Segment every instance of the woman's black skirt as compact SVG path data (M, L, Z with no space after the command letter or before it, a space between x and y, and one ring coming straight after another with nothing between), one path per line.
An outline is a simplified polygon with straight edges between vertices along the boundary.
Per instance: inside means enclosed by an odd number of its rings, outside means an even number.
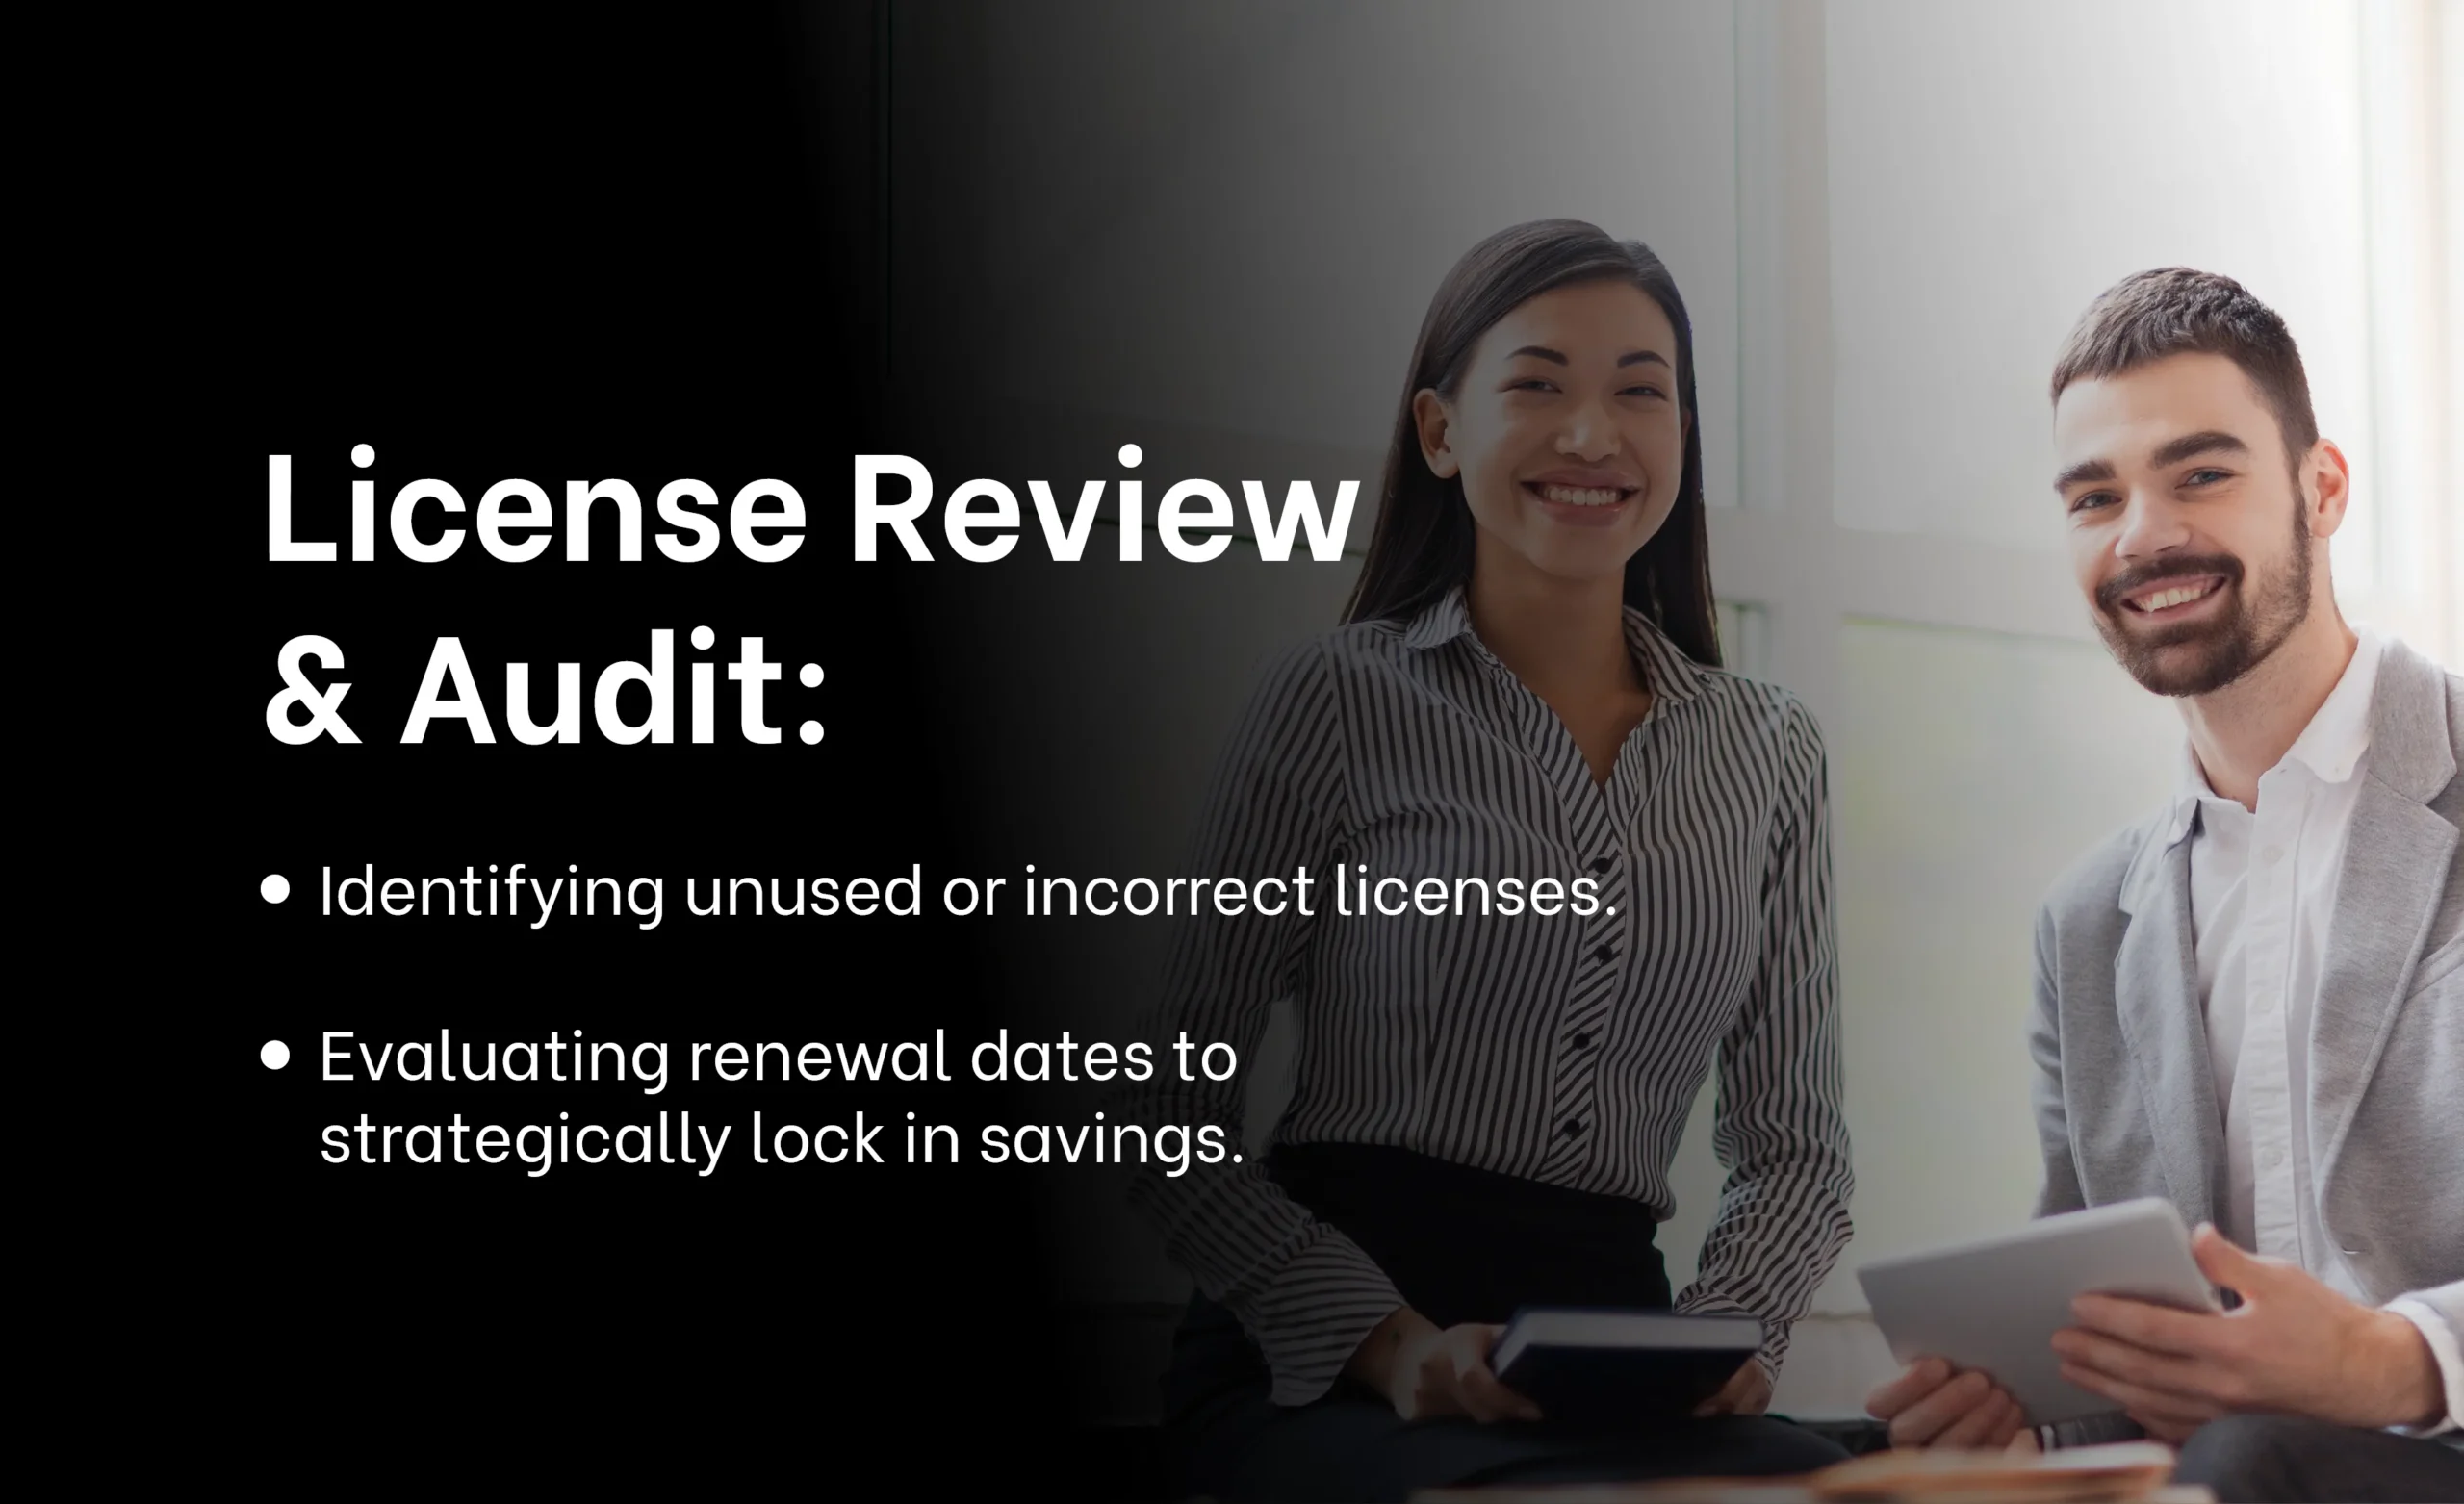
M1296 1408L1272 1404L1268 1364L1231 1312L1198 1295L1179 1329L1165 1387L1166 1422L1181 1492L1226 1499L1402 1498L1417 1490L1494 1481L1570 1481L1807 1471L1846 1455L1813 1435L1755 1415L1611 1434L1531 1425L1400 1421L1384 1398L1344 1380L1321 1402ZM1265 1171L1293 1200L1346 1235L1376 1262L1411 1307L1441 1327L1470 1322L1505 1323L1520 1307L1542 1305L1667 1309L1672 1295L1651 1211L1633 1200L1567 1189L1379 1145L1278 1145Z

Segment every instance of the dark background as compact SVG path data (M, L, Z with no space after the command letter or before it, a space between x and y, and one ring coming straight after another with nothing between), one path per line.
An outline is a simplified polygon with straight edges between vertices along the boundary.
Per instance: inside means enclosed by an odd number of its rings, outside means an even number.
M999 967L968 926L935 917L697 922L683 913L683 876L876 877L970 870L981 856L944 790L982 764L964 737L970 674L957 644L927 630L926 564L854 565L842 526L854 453L912 449L886 378L882 6L576 11L556 19L293 18L238 36L195 143L217 185L207 250L228 267L209 311L228 331L200 353L212 446L192 464L231 522L168 638L182 643L207 714L204 748L162 766L201 862L193 1001L172 1013L205 1107L195 1165L213 1184L206 1312L233 1360L215 1393L298 1439L362 1440L389 1470L517 1442L550 1477L672 1457L782 1468L817 1483L878 1460L945 1489L1068 1473L1031 1179L1013 1169L749 1164L751 1110L814 1123L887 1119L891 1159L906 1110L973 1131L1019 1105L986 1086L695 1085L682 1081L686 1040L900 1040L946 1028L955 1048L1000 1027ZM319 1131L332 1121L645 1121L663 1109L738 1125L716 1176L670 1166L327 1166ZM471 505L497 479L533 479L559 504L568 478L628 478L645 497L645 559L620 564L605 507L588 564L496 562L470 537L449 564L416 565L393 553L383 516L395 489L424 475L450 480ZM317 1081L319 1033L337 1028L364 1038L669 1040L670 1086L345 1087ZM535 873L666 878L668 918L647 934L629 920L320 919L319 869L421 877L522 860ZM654 627L677 632L678 743L610 746L587 718L579 746L520 746L503 721L503 663L528 661L543 710L557 664L646 660ZM806 500L808 541L790 562L672 564L654 550L656 488L688 475L729 497L755 477L786 479ZM356 745L280 746L262 725L281 644L310 632L341 644ZM759 635L784 673L767 693L780 746L744 743L722 669L715 746L685 742L685 666ZM493 747L441 722L420 747L397 739L437 637L460 636L497 728ZM293 455L295 535L341 542L337 564L268 563L259 523L268 454ZM348 561L349 449L374 447L379 557ZM269 1037L294 1051L278 1075L256 1060ZM281 907L257 897L268 872L294 883ZM817 747L794 733L806 717L833 729Z

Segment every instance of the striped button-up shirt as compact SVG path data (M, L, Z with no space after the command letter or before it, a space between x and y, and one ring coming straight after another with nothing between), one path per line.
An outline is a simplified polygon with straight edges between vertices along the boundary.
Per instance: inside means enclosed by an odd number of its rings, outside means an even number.
M1220 762L1189 870L1194 877L1313 878L1313 916L1203 913L1180 922L1152 1036L1229 1043L1248 1059L1278 1000L1291 999L1298 1032L1296 1078L1274 1140L1388 1145L1565 1187L1637 1199L1664 1220L1674 1210L1668 1171L1706 1074L1719 1071L1714 1149L1731 1173L1681 1311L1750 1313L1769 1333L1762 1360L1775 1376L1789 1332L1847 1240L1852 1175L1842 1112L1825 756L1813 720L1786 692L1693 663L1635 610L1625 613L1627 640L1654 699L1601 785L1560 720L1477 640L1459 588L1412 618L1347 625L1281 657L1263 678ZM1325 1393L1370 1329L1405 1301L1371 1258L1276 1188L1256 1164L1227 1162L1175 1176L1150 1164L1131 1192L1199 1288L1236 1313L1264 1351L1278 1404L1304 1404ZM1166 1047L1154 1078L1123 1105L1148 1123L1235 1123L1244 1113L1241 1080L1182 1082ZM1445 879L1446 911L1338 915L1325 881ZM1541 879L1597 883L1591 914L1533 912L1527 899ZM1527 903L1512 916L1497 902L1511 877Z

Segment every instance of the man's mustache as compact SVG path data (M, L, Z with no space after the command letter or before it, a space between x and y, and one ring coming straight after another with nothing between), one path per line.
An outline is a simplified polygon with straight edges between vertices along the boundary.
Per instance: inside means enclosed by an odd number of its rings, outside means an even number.
M2221 577L2228 586L2240 583L2245 570L2239 560L2227 554L2175 557L2127 570L2101 584L2095 593L2095 601L2105 612L2118 614L2124 609L2125 599L2168 580Z

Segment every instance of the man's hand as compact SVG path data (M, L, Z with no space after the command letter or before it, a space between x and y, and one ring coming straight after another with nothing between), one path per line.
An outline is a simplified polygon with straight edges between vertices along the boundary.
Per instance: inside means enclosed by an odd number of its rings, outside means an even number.
M2035 1451L2036 1440L2017 1402L1981 1371L1959 1372L1940 1358L1928 1358L1910 1365L1899 1377L1885 1384L1868 1395L1867 1413L1887 1423L1892 1446Z
M1459 1415L1482 1422L1541 1419L1537 1404L1504 1386L1488 1367L1488 1356L1503 1328L1475 1323L1441 1329L1406 1306L1392 1313L1365 1338L1347 1369L1351 1376L1386 1396L1400 1417L1408 1421Z
M2434 1358L2417 1329L2400 1315L2368 1308L2344 1297L2289 1262L2252 1257L2204 1224L2194 1236L2194 1255L2211 1282L2240 1293L2241 1308L2226 1313L2195 1313L2117 1297L2086 1295L2072 1304L2077 1326L2057 1334L2052 1342L2066 1379L2120 1404L2151 1436L2175 1442L2209 1420L2236 1412L2286 1413L2361 1428L2426 1423L2442 1411L2444 1397Z
M1759 1415L1767 1409L1774 1387L1758 1359L1750 1358L1715 1395L1699 1406L1693 1413L1697 1417L1726 1415Z

